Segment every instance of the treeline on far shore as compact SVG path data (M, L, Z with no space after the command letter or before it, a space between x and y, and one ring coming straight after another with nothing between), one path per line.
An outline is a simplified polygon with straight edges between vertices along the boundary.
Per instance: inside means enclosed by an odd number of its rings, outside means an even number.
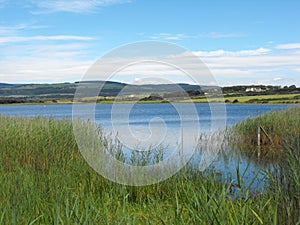
M58 97L60 98L53 96L55 97L41 98L37 96L38 97L0 97L0 104L30 104L30 103L34 104L57 103L60 101L64 101L71 102L73 97L71 99L70 97L66 98Z
M260 85L242 86L220 87L191 85L187 84L163 85L142 85L137 87L133 85L129 85L114 83L112 84L108 83L100 92L98 96L83 96L82 101L84 102L97 98L97 103L104 103L113 101L116 98L123 101L156 102L161 103L168 102L168 100L173 99L180 101L184 101L185 98L190 98L195 102L207 102L206 97L222 91L226 103L299 103L300 89L294 85L288 86L272 86ZM76 86L69 84L50 84L46 86L37 85L33 86L0 87L0 104L18 104L33 103L40 104L63 103L72 103L76 90ZM86 87L87 89L94 88L95 83L88 83ZM120 95L121 91L125 86L128 87L125 92ZM220 99L213 99L217 102L220 102ZM179 91L177 86L182 87Z

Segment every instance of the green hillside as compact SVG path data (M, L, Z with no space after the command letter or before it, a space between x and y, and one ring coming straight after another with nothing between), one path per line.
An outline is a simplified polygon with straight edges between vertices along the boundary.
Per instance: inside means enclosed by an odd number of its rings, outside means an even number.
M43 103L72 102L75 93L79 85L84 91L78 97L89 101L95 99L107 103L107 100L113 101L116 96L121 96L126 101L130 100L143 99L143 101L159 101L167 98L181 98L187 94L192 97L193 101L198 102L207 102L205 93L213 93L217 86L203 86L186 84L182 83L178 84L154 84L134 85L117 82L107 81L80 81L82 82L47 84L12 84L0 83L0 104L23 103ZM293 85L289 87L255 85L250 86L242 86L222 87L224 99L214 98L213 101L225 101L229 103L299 103L300 88Z

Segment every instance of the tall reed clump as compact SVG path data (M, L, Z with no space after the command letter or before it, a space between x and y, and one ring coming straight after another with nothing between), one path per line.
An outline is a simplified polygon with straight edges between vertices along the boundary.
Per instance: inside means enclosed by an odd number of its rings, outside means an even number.
M167 180L156 184L142 187L133 187L117 184L102 177L89 167L78 150L72 128L72 122L66 119L58 120L51 118L15 118L0 115L0 224L276 224L277 220L275 196L271 192L261 193L255 196L250 196L248 188L241 185L242 198L232 198L231 185L221 183L213 172L202 176L201 172L186 168ZM109 144L111 152L119 155L119 147L114 148Z
M294 107L296 108L290 108L286 110L277 111L273 111L262 115L255 118L249 118L243 121L237 123L232 127L231 132L231 143L237 147L241 150L246 154L250 156L256 156L260 150L265 160L269 159L271 161L275 160L282 155L284 146L294 143L295 137L299 136L300 118L300 108ZM258 128L261 127L267 133L261 132L260 148L258 148Z
M290 137L289 140L293 140L293 142L288 142L284 144L283 149L280 160L275 164L273 169L268 173L270 181L270 189L273 194L277 196L278 208L278 216L279 224L300 224L300 132L298 135L293 137Z
M280 224L300 224L300 108L290 108L290 109L279 111L274 111L253 119L248 119L237 124L232 128L234 136L232 139L235 146L240 146L237 149L250 156L258 162L258 163L271 162L272 168L267 172L270 186L269 187L270 192L275 196L278 207L277 212L277 218ZM267 140L263 139L261 150L265 152L259 157L257 157L257 152L259 149L257 146L257 140L258 126L262 126L268 134L271 140L272 144L269 144Z

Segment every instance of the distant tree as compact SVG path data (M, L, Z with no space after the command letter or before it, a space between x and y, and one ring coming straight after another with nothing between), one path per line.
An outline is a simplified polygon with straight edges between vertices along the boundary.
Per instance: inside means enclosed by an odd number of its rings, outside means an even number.
M139 100L142 101L151 101L160 100L164 100L164 98L159 95L155 94L151 94L150 96L142 98L142 99Z
M296 86L295 85L291 85L290 87L289 85L289 89L294 89L292 90L296 89Z

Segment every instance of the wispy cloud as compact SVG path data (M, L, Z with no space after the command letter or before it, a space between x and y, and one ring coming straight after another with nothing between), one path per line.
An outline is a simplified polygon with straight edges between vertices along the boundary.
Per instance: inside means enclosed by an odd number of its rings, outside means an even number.
M127 3L131 1L129 0L31 0L31 2L41 9L44 9L44 11L33 12L36 13L41 13L62 12L67 12L80 13L93 12L97 9L103 7L116 4Z
M73 43L45 44L41 41L41 45L34 43L24 45L13 46L9 45L7 51L3 47L1 53L7 56L0 61L0 80L3 82L62 82L79 80L95 60L88 57L89 46L89 42ZM262 48L233 51L218 50L212 51L198 51L192 52L196 55L206 64L220 85L254 84L295 85L300 86L299 74L300 72L300 51L296 50L280 50L275 47L270 49ZM175 67L158 64L144 64L130 66L125 68L114 76L115 80L132 83L141 78L148 77L155 79L165 79L173 82L192 83L192 80L187 80L187 75ZM169 55L174 61L173 65L183 65L195 74L206 76L207 70L202 71L198 71L199 65L199 60L196 60L186 53L175 55ZM101 68L103 73L106 74L112 66L121 65L127 65L128 58L113 58L108 60ZM134 59L134 61L143 62L143 57ZM95 73L95 79L101 79L98 73ZM205 82L202 78L200 82Z
M224 85L249 84L262 84L285 85L295 84L300 87L299 73L300 71L300 52L296 50L292 52L290 49L284 49L280 50L274 49L259 48L252 50L230 51L230 52L222 50L207 52L195 52L206 64L220 83Z
M181 40L189 38L192 38L192 36L190 36L183 34L178 34L162 33L157 33L159 34L155 34L150 37L151 39L158 40Z
M92 42L88 42L94 38L84 36L56 35L58 36L50 36L10 37L0 37L0 81L13 83L18 82L22 83L27 82L55 82L74 81L80 79L94 60L90 54Z
M206 52L208 51L199 51L193 53L196 55L202 57L208 57L233 56L251 56L262 55L267 53L271 51L270 49L262 48L257 48L259 49L251 50L231 51L220 50L212 51Z
M0 60L0 65L1 69L0 74L0 80L3 82L18 82L22 83L27 82L56 82L75 81L79 79L84 74L91 64L92 62L88 61L84 61L76 60L70 58L66 59L59 58L55 56L50 56L46 57L42 57L38 58L32 57L16 58L6 59Z
M28 30L37 29L45 28L48 26L44 26L36 25L21 23L23 24L12 25L0 26L0 35L16 34L17 33L24 30Z
M57 35L55 36L12 36L0 37L0 44L18 42L38 41L64 41L68 40L75 41L89 41L94 39L95 38L85 36L81 36L63 35Z
M0 26L0 35L13 33L17 31L21 30L25 28L25 25L18 25L14 26Z
M32 44L11 45L1 48L0 59L2 54L6 58L8 58L23 57L23 56L39 58L50 56L54 57L73 58L76 56L77 58L82 57L88 57L90 52L88 48L90 47L90 45L85 43L65 43L57 44L45 43L41 42L43 43L37 44L38 43Z
M285 44L277 45L276 48L279 49L300 49L300 43L287 43L289 44Z
M150 39L159 40L165 40L174 41L187 39L204 38L216 39L229 38L243 37L245 35L243 35L239 33L226 33L214 32L210 32L212 33L193 34L187 34L179 33L175 34L169 33L160 33L150 36Z
M212 32L210 33L197 35L200 37L205 38L212 38L216 39L223 38L233 38L246 36L240 33L224 33L216 32Z

